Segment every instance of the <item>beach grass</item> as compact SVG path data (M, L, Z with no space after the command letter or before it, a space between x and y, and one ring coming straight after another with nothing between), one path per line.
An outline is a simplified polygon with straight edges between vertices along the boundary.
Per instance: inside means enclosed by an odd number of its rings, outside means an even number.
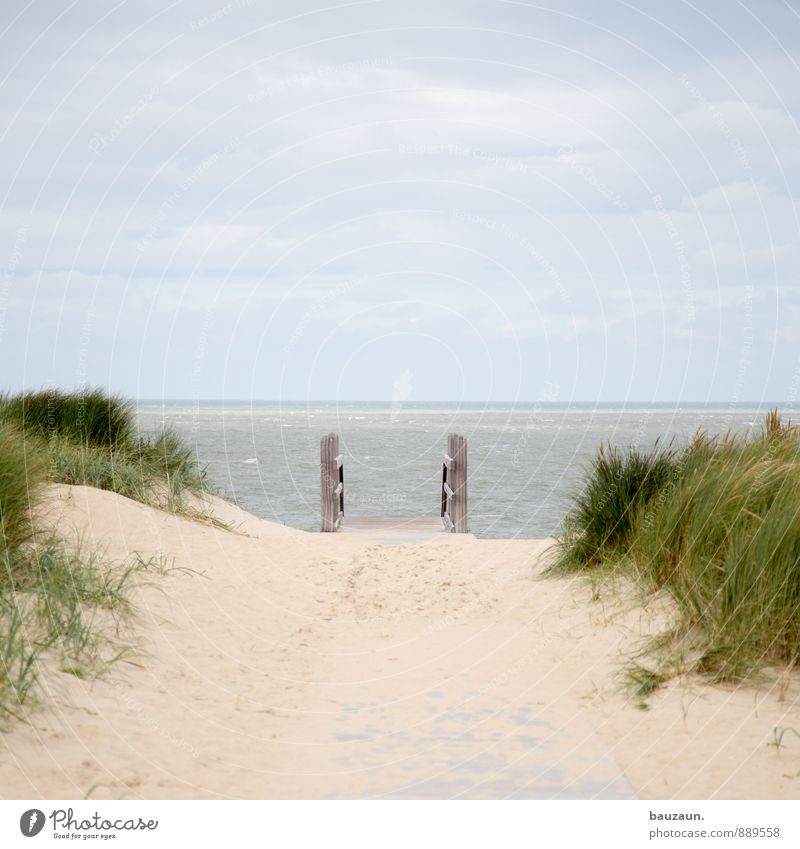
M95 553L85 553L79 548L69 547L52 535L39 533L11 557L7 552L3 557L0 578L0 728L11 718L22 719L24 706L37 700L39 675L44 664L54 664L59 671L82 678L96 677L132 650L119 640L120 627L133 612L130 597L134 577L152 564L138 557L121 564L110 563Z
M669 455L670 474L651 478L660 485L622 491L615 481L610 483L601 459L592 468L586 491L593 493L591 502L583 495L577 497L569 525L560 540L557 570L579 572L612 567L634 577L647 592L667 591L674 602L676 617L667 639L658 639L659 650L682 654L682 667L721 680L740 680L754 675L766 666L796 665L800 657L800 431L772 411L760 432L750 436L698 434L683 451ZM625 518L619 522L624 532L602 536L588 520L592 504L599 505L601 530L607 526L611 509L601 502L602 488L611 489L613 510ZM617 453L617 468L641 468L639 452Z
M41 454L26 444L19 430L12 425L0 422L0 556L12 555L31 538L33 531L33 510L46 481L46 464Z
M98 446L77 443L67 440L56 440L50 444L50 473L52 481L75 485L86 485L115 492L143 503L180 512L184 510L186 494L199 495L206 490L205 475L198 465L191 449L181 443L180 438L170 430L166 429L154 436L140 438L134 443L122 446Z
M647 453L635 447L623 452L612 444L601 446L588 471L584 488L575 496L573 508L566 519L563 533L559 543L559 556L555 569L564 573L585 570L627 550L639 511L670 481L675 472L676 452L672 446L662 448L657 444Z
M0 415L3 419L17 425L26 435L38 435L49 440L62 439L79 444L110 447L127 445L135 441L136 435L134 406L131 401L115 395L110 395L99 389L90 389L73 392L55 389L0 395Z
M88 485L113 491L154 506L195 514L198 510L184 499L188 493L199 494L205 490L205 478L193 454L169 428L153 435L138 435L132 403L96 389L74 393L47 391L0 396L0 722L22 715L22 706L36 698L38 676L43 663L55 663L60 671L80 677L97 676L129 650L118 641L119 624L132 612L129 597L133 576L152 565L139 557L126 564L111 564L96 554L63 542L37 522L37 508L48 482Z
M181 511L185 506L185 495L199 495L207 489L204 471L200 467L193 452L172 429L166 428L155 434L138 434L133 402L97 389L69 392L58 390L47 390L0 396L0 423L16 428L31 452L49 457L48 478L53 482L91 486L109 490L150 505Z

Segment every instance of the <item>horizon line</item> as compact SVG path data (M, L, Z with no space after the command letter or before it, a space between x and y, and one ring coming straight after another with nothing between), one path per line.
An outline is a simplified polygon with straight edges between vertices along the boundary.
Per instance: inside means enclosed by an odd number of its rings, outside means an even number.
M148 402L156 403L175 402L191 404L198 403L247 403L302 404L380 404L390 406L394 405L401 409L405 406L412 406L425 404L448 405L468 404L473 405L499 405L536 404L553 407L576 405L633 405L644 406L648 405L709 406L793 406L795 401L783 400L742 400L738 401L726 400L668 400L664 401L642 400L612 400L608 401L586 400L552 401L536 400L501 400L495 401L473 400L445 400L423 399L412 401L395 402L391 400L355 398L349 399L327 399L323 398L301 399L259 398L229 398L209 397L197 398L175 397L143 397L133 398L137 403Z

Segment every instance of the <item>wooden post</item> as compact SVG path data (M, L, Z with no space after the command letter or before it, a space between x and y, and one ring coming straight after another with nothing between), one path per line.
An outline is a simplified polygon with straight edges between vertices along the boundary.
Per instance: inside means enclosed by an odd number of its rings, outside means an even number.
M342 490L337 491L340 479L340 473L337 461L339 438L336 433L329 433L321 438L320 445L320 475L321 497L321 532L335 532L340 520L340 505L343 501Z
M468 533L467 510L467 443L464 437L452 433L448 434L447 449L444 460L442 478L441 505L441 515L447 531L458 533Z
M454 434L450 433L447 438L447 446L443 460L442 478L441 499L441 516L446 532L453 532L454 526L451 516L452 505L451 501L452 495L452 473L451 471L453 462L452 455Z
M453 433L453 451L451 455L454 460L452 473L453 477L451 485L454 494L451 500L453 510L451 517L454 525L453 532L458 533L468 533L467 506L467 441L465 437Z

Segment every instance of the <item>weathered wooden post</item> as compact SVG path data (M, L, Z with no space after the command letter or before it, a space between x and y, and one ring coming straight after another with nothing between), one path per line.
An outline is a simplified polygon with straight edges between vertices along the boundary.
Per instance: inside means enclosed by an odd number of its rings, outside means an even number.
M337 530L343 518L344 510L344 498L343 459L339 451L339 438L337 433L329 433L321 438L320 445L321 527L321 532L333 532Z
M453 450L452 456L454 460L453 466L454 476L452 485L453 493L453 511L452 520L454 525L453 532L458 533L468 533L467 504L467 441L465 437L458 435L454 435Z
M467 510L467 443L464 437L452 433L448 434L447 449L444 458L442 476L441 507L441 517L447 531L458 533L468 533Z

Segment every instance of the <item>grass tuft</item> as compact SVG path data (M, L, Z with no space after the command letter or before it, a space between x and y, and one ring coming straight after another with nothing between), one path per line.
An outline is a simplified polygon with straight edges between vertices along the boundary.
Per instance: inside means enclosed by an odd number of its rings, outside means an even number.
M637 663L633 663L626 668L624 673L626 685L636 697L643 699L655 692L664 680L662 674Z
M77 444L108 447L125 445L135 441L136 433L133 402L115 395L108 395L101 388L72 392L55 389L48 389L0 396L0 417L16 425L28 436L38 436L49 440L64 439Z
M0 592L0 729L9 718L22 719L21 712L23 705L30 701L37 682L37 668L36 664L42 649L28 638L28 623L14 596Z
M138 434L132 403L96 389L73 393L49 390L0 396L0 722L22 715L22 707L36 697L38 671L44 659L55 659L61 672L84 678L98 675L129 651L116 640L120 625L131 612L129 597L132 576L143 570L166 571L165 563L137 558L123 566L108 564L95 555L71 549L36 525L36 507L47 481L88 485L110 490L148 504L197 515L185 496L205 492L205 477L192 452L171 429L152 436Z
M624 554L629 546L631 534L639 509L650 501L671 480L675 465L675 452L671 446L663 450L658 444L647 454L633 447L624 453L610 444L601 447L590 468L584 488L574 499L574 506L565 523L565 531L559 542L559 555L553 570L564 573L584 570L590 566L599 564L611 556Z
M0 555L12 555L33 536L33 510L45 482L45 465L40 454L30 449L17 428L10 424L0 422Z
M88 485L112 491L151 505L181 511L187 510L185 495L200 495L207 489L204 471L200 468L190 447L186 446L174 430L167 428L154 435L140 435L137 431L134 406L129 400L95 389L70 393L56 389L0 396L0 441L4 430L12 434L13 443L21 434L31 456L49 458L48 477L54 482L78 485Z
M96 554L84 554L80 549L72 550L53 537L41 539L41 535L13 565L6 554L0 584L0 723L11 717L20 718L25 704L36 700L39 669L46 660L55 661L60 671L83 679L101 675L111 664L128 655L131 649L118 641L120 627L132 613L130 594L134 579L142 571L161 568L158 559L145 560L139 556L124 564L108 563Z
M782 421L777 411L769 412L761 432L746 438L729 434L717 439L701 433L678 455L651 456L649 466L636 451L625 455L600 453L585 493L577 501L572 522L561 537L561 566L574 571L592 571L603 558L616 557L619 567L638 580L648 592L665 589L676 603L677 616L668 641L680 646L682 654L694 658L688 668L717 680L742 680L768 664L795 666L800 660L800 436L796 427ZM633 483L644 475L643 485L621 486L615 474L621 468L623 480ZM652 465L660 469L655 475L645 474ZM603 500L603 487L612 494ZM653 680L665 680L660 671Z
M123 449L80 445L60 440L51 445L51 478L56 482L75 485L86 485L111 491L150 505L188 513L186 495L199 495L207 490L204 471L200 470L191 449L182 444L179 437L168 429L153 437L142 437L133 445Z

